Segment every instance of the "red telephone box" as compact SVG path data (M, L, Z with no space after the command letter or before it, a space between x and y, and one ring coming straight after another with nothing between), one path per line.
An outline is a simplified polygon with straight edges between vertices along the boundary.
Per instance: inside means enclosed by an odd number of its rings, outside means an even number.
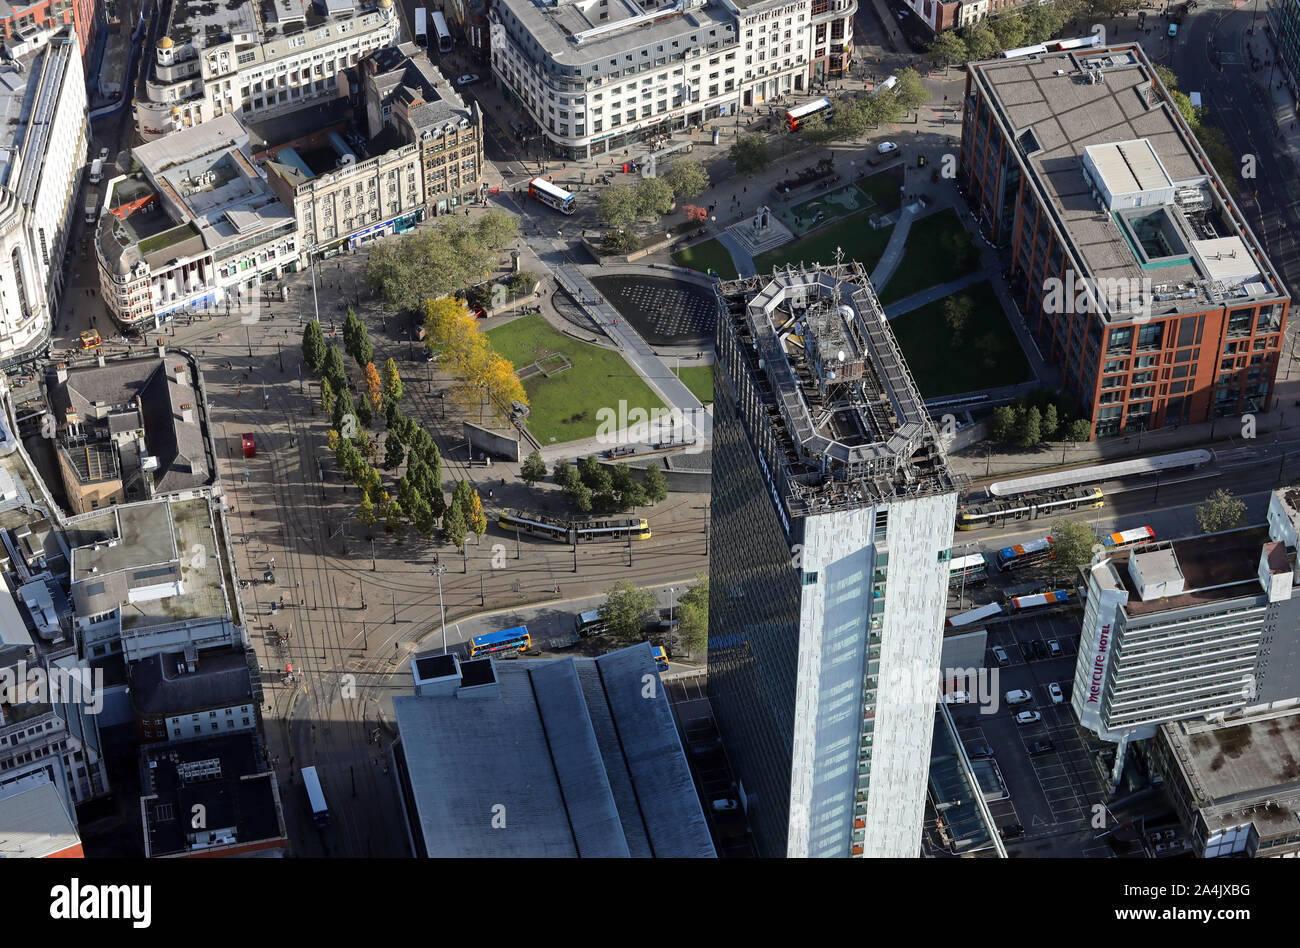
M256 456L256 451L253 433L243 433L241 436L243 458L252 458Z

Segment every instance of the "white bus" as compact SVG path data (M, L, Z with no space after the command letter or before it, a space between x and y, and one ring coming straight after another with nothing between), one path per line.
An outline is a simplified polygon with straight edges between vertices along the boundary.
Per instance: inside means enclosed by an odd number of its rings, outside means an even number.
M330 823L330 816L323 792L315 766L302 768L301 773L316 827L324 827Z
M433 29L437 36L439 51L444 53L452 51L452 38L447 26L446 21L441 11L434 11L431 16Z
M418 44L424 46L428 46L427 31L426 11L424 7L415 7L414 41Z
M575 196L541 177L537 177L529 181L529 194L539 201L567 215L573 214L576 209L576 200Z

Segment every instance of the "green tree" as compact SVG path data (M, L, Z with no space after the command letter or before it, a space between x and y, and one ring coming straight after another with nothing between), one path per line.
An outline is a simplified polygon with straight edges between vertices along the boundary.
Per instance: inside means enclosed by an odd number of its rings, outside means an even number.
M758 173L765 169L771 161L765 136L755 133L739 134L728 152L728 157L732 164L736 175L741 177Z
M1245 523L1246 505L1229 490L1221 488L1211 493L1202 504L1196 508L1195 513L1198 525L1202 533L1213 533L1232 529L1241 526Z
M401 377L394 359L390 357L385 362L382 371L383 396L385 408L390 404L394 404L402 398L404 393L404 383Z
M332 409L334 401L334 394L333 389L328 379L322 379L320 384L321 388L320 394L322 410L332 413Z
M359 506L358 519L362 525L368 528L374 525L377 519L373 503L368 494L363 492Z
M629 581L617 581L606 592L606 600L599 608L600 618L606 623L606 632L621 644L629 645L645 640L647 617L657 613L655 595L649 591L640 589Z
M367 396L363 393L357 402L356 407L356 416L361 425L365 427L370 427L373 421L373 408Z
M335 397L332 410L332 426L346 438L351 438L357 435L356 409L350 393L345 389Z
M455 545L458 550L463 552L466 539L468 535L468 527L465 521L463 514L458 505L453 503L448 505L443 516L443 530L447 539Z
M302 342L302 353L304 361L313 375L318 375L324 362L326 347L322 329L319 322L314 318L308 321L303 331Z
M990 19L991 28L1001 48L1005 50L1019 48L1025 44L1027 37L1027 22L1018 15L1005 15Z
M923 87L920 75L914 69L909 67L901 70L896 74L898 81L892 91L895 100L907 111L917 111L931 100L931 93Z
M1092 423L1087 419L1077 419L1070 423L1067 440L1074 442L1085 442L1089 441L1092 435Z
M668 162L659 175L669 185L677 201L692 200L709 189L711 183L709 176L702 162L693 158L681 157Z
M642 486L644 490L646 502L653 504L661 502L667 497L668 489L666 478L657 465L653 465L646 469L643 479Z
M682 648L688 653L701 655L707 650L709 605L709 578L707 573L698 573L694 584L678 600L674 616L678 621L676 636Z
M393 500L388 504L386 526L388 531L400 536L403 531L405 524L405 513L402 506L399 501Z
M511 293L516 297L526 296L535 290L539 281L536 275L529 271L520 270L510 277L508 283Z
M1019 444L1023 447L1032 447L1042 442L1042 417L1040 409L1036 406L1031 406L1027 409L1025 423L1020 432Z
M431 538L437 523L437 519L434 515L430 506L422 497L416 496L411 511L411 521L416 530L427 539Z
M591 489L595 494L612 493L613 488L611 473L593 456L586 456L578 459L577 465L582 483Z
M637 220L653 221L672 212L674 205L673 188L662 178L645 178L636 187Z
M604 252L610 254L628 254L639 248L642 242L636 233L625 227L621 227L607 232L602 239L601 246Z
M1092 529L1086 520L1067 520L1058 521L1052 525L1051 539L1052 558L1050 562L1050 570L1055 577L1070 576L1080 567L1091 563L1093 558L1093 549L1097 541Z
M963 334L974 308L974 301L968 294L956 294L946 298L942 305L942 313L946 324L951 334L950 343L953 348L960 348Z
M1042 438L1046 441L1052 441L1057 434L1060 428L1060 423L1058 415L1058 410L1054 402L1049 402L1043 414L1042 423Z
M525 459L520 468L520 476L530 487L544 479L547 473L546 465L539 452L535 449Z
M565 495L578 511L589 514L593 507L593 491L579 480L563 490Z
M355 445L350 439L340 438L335 451L335 459L337 468L352 482L356 482L363 463L360 454Z
M993 58L1001 52L996 35L984 20L967 29L964 38L970 61L978 61Z
M366 328L350 306L349 306L343 329L343 339L345 349L361 367L371 361L372 349Z
M322 377L328 380L336 393L347 390L347 376L341 352L336 346L328 346L322 370Z
M1008 443L1014 438L1016 433L1014 408L1008 405L1003 405L995 408L992 414L989 427L989 436L992 441L1003 444Z
M640 211L640 203L637 189L627 185L617 185L601 191L597 197L596 208L596 216L602 223L615 228L627 228L638 219Z
M947 30L938 34L927 50L926 59L935 65L945 69L953 64L965 62L968 57L968 52L966 44L953 30Z
M392 471L398 468L405 459L406 449L401 440L390 430L385 439L385 451L382 465L385 470Z
M568 488L581 481L578 471L566 460L556 460L553 469L553 477L556 484L562 488Z

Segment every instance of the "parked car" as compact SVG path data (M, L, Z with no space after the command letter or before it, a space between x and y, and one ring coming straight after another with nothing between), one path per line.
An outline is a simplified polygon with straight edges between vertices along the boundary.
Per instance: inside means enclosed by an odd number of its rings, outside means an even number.
M737 810L739 806L737 800L726 798L712 800L712 807L715 812L728 812Z
M1000 666L1004 666L1009 664L1009 658L1004 648L999 645L994 645L991 650L993 655Z
M1008 705L1013 706L1026 703L1032 700L1032 694L1027 690L1021 689L1017 689L1006 692L1005 696L1005 700Z
M989 758L994 756L994 751L989 745L975 745L967 749L968 756L972 759Z
M1042 717L1041 713L1035 710L1019 712L1015 717L1017 724L1024 725L1040 722Z
M1024 836L1024 827L1020 824L1011 824L1000 829L1000 834L1003 840L1007 840L1022 837Z
M108 163L110 153L109 149L106 147L100 150L98 158L106 163Z
M476 74L463 74L455 80L456 85L463 86L478 82L480 77Z
M965 691L957 691L945 694L945 702L949 704L967 704L971 702L971 697L969 692Z
M714 738L706 742L692 746L691 751L692 756L699 758L709 757L722 750L722 742L720 738Z
M1051 752L1054 748L1053 742L1047 740L1031 743L1028 747L1029 756L1037 756Z
M882 155L886 155L897 151L899 146L893 142L886 141L881 143L877 146L877 152Z
M1042 659L1047 657L1047 650L1042 640L1034 640L1031 646L1035 658Z
M1050 657L1055 658L1059 657L1063 654L1063 650L1058 640L1054 639L1047 639L1046 644Z
M1053 682L1048 685L1049 695L1053 704L1058 704L1063 703L1063 693L1059 683Z

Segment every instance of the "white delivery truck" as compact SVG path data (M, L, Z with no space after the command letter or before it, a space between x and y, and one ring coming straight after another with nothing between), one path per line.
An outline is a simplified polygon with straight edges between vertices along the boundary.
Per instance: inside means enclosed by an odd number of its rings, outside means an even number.
M95 158L91 166L89 180L91 184L98 184L102 180L103 174L104 160L101 158Z

